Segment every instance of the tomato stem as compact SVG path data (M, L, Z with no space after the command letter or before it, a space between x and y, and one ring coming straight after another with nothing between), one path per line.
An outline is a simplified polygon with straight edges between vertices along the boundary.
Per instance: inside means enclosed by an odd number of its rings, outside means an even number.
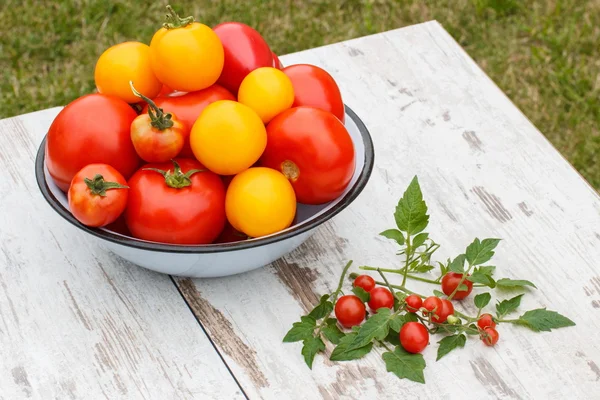
M115 189L128 189L129 187L121 184L117 182L106 182L101 174L96 174L93 179L84 178L84 182L90 190L93 195L99 195L103 197L106 196L106 190Z
M155 168L143 168L146 170L157 172L161 174L165 178L165 182L168 186L173 188L180 189L190 186L192 184L191 180L191 176L196 173L205 171L207 170L195 169L190 170L184 174L181 170L180 166L175 160L171 160L174 165L174 170L172 173L171 170L166 171Z
M162 131L163 130L173 127L172 114L170 113L164 113L163 109L158 107L151 99L145 96L136 90L133 85L133 81L129 81L131 89L135 96L142 98L148 105L148 114L150 117L152 126Z
M195 21L194 20L194 16L190 16L182 18L178 15L170 5L166 6L168 12L166 15L166 22L162 24L165 29L175 29L184 27Z
M404 269L386 269L374 267L365 266L361 266L358 268L365 270L379 271L393 273L402 274L404 273ZM407 278L420 281L437 285L440 285L440 282L437 281L424 278L410 274L406 273Z
M338 296L342 289L343 283L345 276L353 261L351 259L345 266L342 272L336 291L332 293L331 297L332 301L335 305L335 300L336 302Z

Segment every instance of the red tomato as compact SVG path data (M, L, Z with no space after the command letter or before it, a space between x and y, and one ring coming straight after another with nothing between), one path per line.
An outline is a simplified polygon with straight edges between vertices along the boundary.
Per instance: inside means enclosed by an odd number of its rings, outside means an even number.
M400 343L407 352L414 353L420 353L425 349L429 341L429 333L426 327L422 324L418 322L407 322L402 327L399 334Z
M495 328L496 324L493 319L492 315L486 313L481 315L477 322L478 327L483 330L486 328Z
M495 329L491 327L486 327L481 334L481 339L487 347L488 346L493 346L498 342L499 338L499 334L496 329Z
M375 286L375 281L371 276L367 275L360 275L354 280L353 285L355 287L360 287L366 291L366 292L370 292Z
M112 223L122 214L126 207L128 195L126 179L115 169L108 164L89 164L80 170L74 177L68 191L68 201L70 210L76 219L87 226L96 227L102 227Z
M346 328L350 328L353 326L359 325L364 319L366 315L366 310L363 302L355 295L344 295L338 299L335 305L335 314L337 319L342 326Z
M169 87L168 86L163 84L161 90L156 97L166 96L174 92L174 90Z
M137 155L130 138L130 126L137 114L125 101L113 96L95 93L83 96L73 101L60 111L50 126L47 137L45 162L52 179L61 190L65 192L69 189L71 181L77 172L88 164L101 163L111 165L127 179L135 172L141 161Z
M230 223L226 221L225 227L214 242L215 243L228 243L242 241L248 239L248 236L236 230Z
M384 287L377 287L372 289L369 293L370 295L370 299L368 303L370 309L375 312L380 308L392 308L394 304L394 297L388 289Z
M241 83L248 73L260 67L273 67L273 58L272 53L268 45L262 36L255 30L249 26L238 22L225 22L214 27L214 31L220 39L224 49L225 55L223 70L219 79L217 82L235 94L236 94Z
M441 283L442 291L449 297L459 285L462 278L463 274L452 272L448 272L442 279ZM473 283L467 279L462 282L467 288L467 290L461 290L457 291L453 297L453 299L458 300L464 299L466 297L470 294L473 288Z
M273 52L272 51L273 63L273 67L278 69L283 70L284 68L284 67L277 55Z
M422 304L422 298L418 296L413 294L408 296L405 299L407 311L411 312L415 312L419 310L421 308Z
M291 79L295 97L293 107L302 106L309 106L322 109L331 112L343 122L345 121L345 109L340 90L333 77L326 71L316 66L307 64L299 64L286 67L282 71Z
M276 116L267 126L267 146L261 158L261 165L281 171L290 181L294 188L298 202L306 204L322 204L333 200L340 196L349 184L355 170L355 152L352 140L344 125L331 113L319 109L308 107L297 107L285 111Z
M451 301L450 301L446 299L442 299L441 302L441 308L438 313L437 311L435 314L432 318L433 321L439 323L443 323L447 321L448 317L449 316L454 314L454 307Z
M213 242L225 227L225 191L223 183L219 176L205 169L198 161L189 159L178 159L173 163L148 164L137 171L129 181L130 191L125 217L128 228L134 237L151 241L176 244L205 244Z
M194 158L189 141L189 137L191 129L199 115L207 105L219 100L237 100L232 94L224 88L215 84L205 89L184 94L174 93L168 96L155 98L154 101L158 107L162 108L166 112L173 113L184 124L184 130L185 142L183 148L180 153L180 157ZM147 113L148 107L146 106L143 111Z
M434 316L439 314L442 308L442 303L441 299L435 296L431 296L426 298L423 302L422 307L426 309L430 313L434 312L433 313Z

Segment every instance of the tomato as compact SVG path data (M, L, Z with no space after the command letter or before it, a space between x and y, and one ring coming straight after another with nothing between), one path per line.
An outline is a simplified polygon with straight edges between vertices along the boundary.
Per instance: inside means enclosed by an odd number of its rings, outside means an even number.
M413 294L408 296L405 298L406 306L407 311L412 312L414 313L420 309L422 305L422 298L418 296Z
M284 67L277 55L273 52L272 51L273 63L273 67L278 69L283 71Z
M425 299L422 304L422 307L429 311L427 312L429 313L433 313L433 317L435 318L435 315L439 316L442 309L442 300L439 298L435 296L430 296Z
M239 87L238 96L238 101L250 107L259 115L264 123L271 121L275 116L291 107L294 100L294 94L293 87L289 78L281 71L272 67L263 67L250 72L244 79Z
M210 104L219 100L235 100L234 96L224 88L216 84L205 89L184 94L174 93L168 96L161 97L157 97L154 101L156 105L164 110L174 114L183 123L184 127L183 131L185 138L183 149L181 150L180 157L193 158L194 156L189 143L189 135L194 124L204 109ZM143 112L147 112L148 107L146 106Z
M104 51L97 61L94 73L95 82L98 92L116 96L129 103L135 103L140 99L132 93L129 82L132 81L141 94L151 98L155 97L162 90L162 84L154 74L150 62L150 49L148 45L138 42L134 42L130 41L115 45Z
M225 192L223 183L218 175L205 170L203 166L195 160L179 158L172 163L159 163L147 164L136 172L129 180L129 197L125 214L126 223L133 236L137 238L150 241L174 244L207 244L213 242L225 227Z
M436 312L432 318L433 321L437 323L442 323L446 322L449 316L454 314L454 307L451 301L450 301L446 299L442 299L441 302L441 306L440 310Z
M74 177L68 191L68 201L70 210L76 219L87 226L96 227L102 227L112 223L122 214L126 207L128 194L126 180L116 169L106 164L89 164L80 170Z
M422 324L418 322L412 322L412 321L404 324L401 329L399 335L400 342L402 346L407 352L414 353L420 353L425 349L429 342L429 333L426 327Z
M368 275L361 275L354 279L353 286L356 287L360 287L366 291L366 292L370 292L375 286L375 280L371 277Z
M483 330L486 328L495 328L496 324L493 319L492 315L491 315L487 313L483 313L479 318L477 322L478 327Z
M174 114L166 113L147 97L137 92L132 84L132 90L147 102L149 106L148 114L139 115L131 124L131 140L138 155L146 162L166 162L176 157L180 152L184 144L184 126Z
M306 204L322 204L334 200L342 194L349 184L355 169L355 154L354 145L348 132L344 126L333 114L319 109L308 107L296 107L279 114L267 125L267 146L261 158L261 164L268 167L282 171L292 184L299 202Z
M227 219L235 229L251 237L260 237L281 231L291 225L296 213L296 201L293 189L285 177L280 173L272 169L261 167L253 167L235 176L229 185L226 197L226 209Z
M487 347L488 346L493 346L498 342L499 338L499 334L496 329L495 329L491 327L486 327L481 334L481 339Z
M226 222L225 227L214 242L215 243L228 243L242 241L248 239L248 236L238 231L227 221Z
M267 137L265 127L258 115L250 108L240 103L227 100L221 100L208 105L204 110L192 128L190 139L191 148L196 158L211 171L221 175L232 175L240 173L254 164L264 151L267 141Z
M459 285L462 278L463 274L452 272L448 272L442 279L441 284L443 293L450 296ZM453 299L458 300L464 299L466 297L470 294L473 288L473 283L467 279L462 282L467 288L467 290L461 290L457 291L453 297Z
M375 312L380 308L392 308L394 304L394 297L392 293L388 289L384 287L376 287L369 291L370 297L368 304L370 309Z
M168 86L163 84L161 89L159 93L155 96L158 97L167 96L175 92L170 88Z
M344 327L347 328L358 325L363 321L366 315L366 311L364 303L355 295L344 295L338 299L335 305L335 315L340 324Z
M322 109L331 112L341 121L345 122L345 109L340 90L333 77L325 70L316 66L307 64L299 64L286 67L282 70L291 80L294 90L294 100L293 107L302 106L310 106Z
M220 39L211 28L203 24L193 21L193 17L181 18L175 13L171 7L167 6L168 11L167 18L168 22L153 35L150 45L151 66L155 74L162 83L175 90L186 92L196 91L209 87L215 83L223 70L224 58L224 51Z
M127 179L133 174L140 164L140 160L136 153L130 138L130 127L137 114L126 102L116 97L95 93L86 95L75 100L62 109L51 124L47 136L45 162L50 175L55 183L62 191L66 192L75 174L86 165L94 163L102 163L111 165Z
M251 27L245 24L237 22L225 22L214 27L213 30L220 39L224 49L224 67L217 82L233 93L237 92L243 80L249 73L258 68L263 67L269 67L273 65L273 58L272 53L268 45L262 36L255 30Z

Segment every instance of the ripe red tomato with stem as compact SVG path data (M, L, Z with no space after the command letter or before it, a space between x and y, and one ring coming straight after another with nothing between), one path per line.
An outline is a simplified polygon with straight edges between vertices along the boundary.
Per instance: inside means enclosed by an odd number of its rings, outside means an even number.
M495 328L496 324L493 319L492 315L487 313L483 313L479 318L477 322L478 327L483 330L486 328Z
M278 114L267 126L267 146L260 160L261 165L281 171L291 182L296 194L298 202L306 204L322 204L333 200L340 196L349 184L355 169L355 150L351 137L342 123L332 114L326 111L310 107L296 107Z
M353 326L359 325L364 319L366 315L366 311L364 303L355 295L344 295L337 300L334 311L337 319L342 326L346 328L350 328Z
M134 173L141 162L130 139L130 127L137 114L126 102L114 96L95 93L82 96L70 103L60 111L52 123L47 134L45 163L49 173L55 183L62 191L67 192L71 182L76 173L89 164L101 163L111 165L126 179Z
M368 304L370 309L375 312L380 308L392 308L394 304L394 297L390 290L382 286L373 288L369 293L370 297Z
M459 285L462 278L463 274L453 272L449 272L442 278L441 285L442 290L448 297L452 294ZM471 292L473 288L473 283L466 278L462 283L466 286L467 290L457 290L452 299L459 300L466 298Z
M367 275L360 275L354 279L353 286L356 287L360 287L367 292L370 292L375 286L375 281L371 276Z
M425 349L429 342L429 333L426 327L422 324L418 322L412 322L412 321L404 324L401 329L399 335L400 342L402 346L407 352L414 353L420 353Z
M442 303L441 299L435 296L431 296L426 298L423 302L422 307L426 309L429 313L433 313L433 315L438 315L438 317L441 311L442 307Z
M421 298L417 295L411 294L405 298L407 312L408 311L413 313L417 311L421 308L423 302Z
M68 191L68 201L70 210L76 219L85 225L93 227L104 227L116 221L123 212L127 204L128 188L125 178L112 166L105 164L89 164L80 170L74 177Z
M150 241L175 244L208 244L216 239L225 226L225 191L223 183L219 176L205 169L197 160L179 158L170 163L159 163L147 164L136 172L129 181L129 197L125 214L125 219L128 227L134 237Z
M496 329L491 327L486 327L480 335L482 340L486 346L493 346L498 342L499 338L499 334Z
M443 323L447 321L448 316L453 315L454 313L454 307L451 301L450 301L446 299L441 299L441 306L440 310L433 315L431 320L437 323Z

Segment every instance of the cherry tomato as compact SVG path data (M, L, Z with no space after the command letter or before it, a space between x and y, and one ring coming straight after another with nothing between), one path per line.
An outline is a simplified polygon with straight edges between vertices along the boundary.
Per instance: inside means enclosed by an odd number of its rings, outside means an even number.
M356 287L360 287L366 291L366 292L370 292L375 286L375 281L371 276L367 275L361 275L354 279L353 286Z
M376 287L369 291L370 299L368 303L370 309L375 312L380 308L392 308L394 304L394 297L392 293L388 289L384 287Z
M496 324L493 319L492 315L486 313L481 315L477 322L478 327L483 330L486 328L495 328Z
M123 213L127 204L128 188L125 178L114 168L106 164L89 164L80 170L73 178L68 193L68 201L70 210L76 219L87 226L96 227L102 227L112 223Z
M150 62L150 49L148 45L138 42L129 41L115 45L106 50L99 58L96 64L94 73L95 83L97 88L100 93L117 96L128 103L134 103L139 101L139 98L133 94L130 88L129 82L132 81L140 93L150 98L155 97L161 90L162 84L154 74Z
M366 311L364 303L355 295L344 295L338 299L335 305L335 315L340 324L344 327L347 328L358 325L363 321L366 315Z
M224 58L224 50L219 38L212 29L205 25L197 22L193 22L193 17L181 18L175 13L171 7L167 5L168 13L166 26L159 29L154 35L150 44L151 65L155 74L162 83L175 90L186 92L196 91L209 87L215 83L223 70Z
M256 30L245 24L237 22L226 22L213 27L214 31L220 39L224 49L224 63L223 70L217 82L233 93L237 92L243 80L249 73L258 68L273 66L273 58L272 53L268 45L264 39Z
M62 109L51 124L47 135L45 163L53 180L60 189L65 192L69 189L71 181L76 173L88 164L101 163L111 165L127 179L135 172L141 161L138 157L130 138L130 127L137 114L126 102L116 97L102 94L95 93L86 95L75 100Z
M499 338L499 334L496 329L495 329L491 327L486 327L483 331L481 335L482 340L486 346L493 346L498 342Z
M454 314L454 308L452 302L446 299L442 299L441 302L441 307L439 311L435 313L433 317L432 318L433 321L438 323L442 323L446 322L449 316Z
M174 91L174 90L169 87L168 86L163 84L161 89L159 93L155 96L158 97L160 97L167 96L175 92ZM144 104L144 105L148 106L145 104Z
M438 317L442 309L442 300L439 298L435 296L431 296L426 298L423 302L422 307L426 309L429 313L433 313L433 314L434 319L436 314Z
M185 139L184 146L180 153L180 157L193 158L194 156L190 146L189 135L194 124L204 109L210 104L219 100L237 100L232 94L224 88L216 84L205 89L193 92L183 94L179 93L173 93L168 96L161 97L157 97L154 101L158 107L175 115L183 123L184 127L183 131ZM143 111L146 113L148 109L147 104Z
M273 67L278 69L283 71L284 67L277 55L273 52L272 51L273 63Z
M450 296L458 286L462 278L463 274L451 272L448 272L442 279L441 283L442 287L442 291L448 296ZM467 290L461 290L457 291L453 297L453 299L458 300L464 299L466 297L471 293L473 287L473 283L467 279L462 282L467 288Z
M244 79L239 87L238 96L238 101L250 107L259 115L264 123L268 123L277 115L291 107L294 100L294 91L290 79L281 71L272 67L263 67L250 72Z
M420 309L422 305L422 298L418 296L413 294L408 296L405 299L407 311L412 312L414 313Z
M353 142L348 132L344 126L333 114L319 109L308 107L296 107L279 114L267 125L267 145L261 159L261 164L268 167L282 171L293 185L299 202L306 204L322 204L334 200L342 194L349 184L355 169L355 151Z
M246 170L235 176L227 189L226 202L227 219L235 229L251 237L259 237L278 232L290 226L296 213L296 201L293 189L285 177L280 173L272 169L261 167L254 167Z
M426 327L422 324L418 322L412 322L412 321L404 324L401 329L399 335L400 342L402 346L407 352L414 353L420 353L425 349L429 342L429 333Z
M218 175L208 171L196 160L184 159L176 159L174 163L159 163L147 164L136 172L129 180L129 197L125 214L126 224L134 237L150 241L175 244L207 244L213 242L225 227L225 192L223 183Z
M345 120L345 109L340 90L333 77L325 70L316 66L307 64L299 64L286 67L282 71L291 79L294 90L294 100L293 107L302 106L309 106L319 108L332 113L343 123Z
M266 130L259 116L250 108L240 103L227 100L221 100L208 105L204 110L192 128L190 139L191 148L196 158L211 171L221 175L233 175L242 172L254 164L259 158L265 149L267 141Z

